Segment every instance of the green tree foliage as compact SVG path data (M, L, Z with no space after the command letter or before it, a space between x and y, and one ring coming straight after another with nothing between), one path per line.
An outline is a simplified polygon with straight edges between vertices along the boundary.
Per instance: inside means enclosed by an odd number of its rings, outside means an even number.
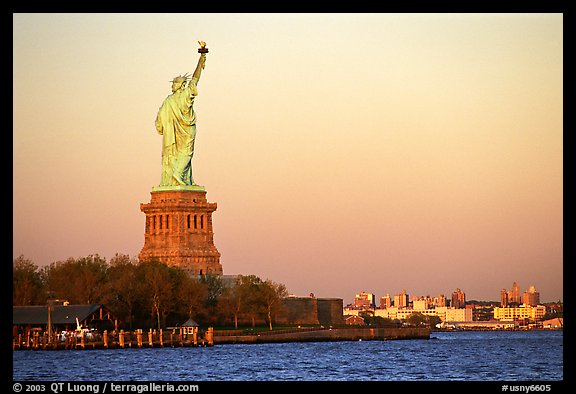
M107 272L107 283L103 286L102 297L102 302L115 312L116 316L122 321L128 324L129 329L132 330L133 326L135 309L138 303L139 295L138 283L136 279L137 261L130 259L130 256L116 254L114 258L110 261L110 265Z
M438 323L439 325L442 321L440 317L438 316L427 316L428 323L431 328L435 328Z
M373 316L367 313L363 313L359 315L363 318L366 325L380 327L397 327L402 324L399 320L381 317L382 316Z
M408 316L405 321L409 324L415 326L427 326L434 327L438 324L441 323L441 319L437 316L428 316L423 314L419 312L414 312Z
M207 312L206 305L206 301L208 298L208 287L195 277L185 276L178 292L177 297L179 303L185 311L187 319L191 318L197 321L202 320L206 321Z
M417 326L426 324L427 321L426 316L419 312L415 312L411 314L405 319L406 323L410 325Z
M222 321L226 314L224 310L223 300L227 294L227 290L220 276L216 275L209 274L200 276L199 280L206 288L207 293L204 302L205 313L204 317L210 324L215 325Z
M160 261L152 259L139 264L136 271L136 280L139 284L137 293L140 300L150 312L151 321L152 325L156 325L159 330L165 325L168 314L174 310L176 305L177 293L183 279L184 272L176 268L170 267Z
M257 287L262 281L254 275L245 276L243 275L238 275L234 285L228 293L228 296L225 302L228 304L228 308L233 316L234 326L237 330L239 317L241 313L249 313L254 303L254 294L256 293Z
M267 320L269 324L269 329L272 330L273 328L272 323L272 319L273 315L279 311L282 306L280 301L288 295L286 287L282 284L276 283L270 280L267 280L261 284L259 293L262 297L263 305L266 311Z
M61 261L55 262L46 267L41 271L43 276L47 292L50 298L65 299L74 304L89 304L97 302L101 299L103 286L106 280L106 275L108 266L105 259L96 254L77 259L70 258L65 261Z
M44 292L44 288L42 278L38 268L31 260L27 259L22 255L21 255L13 261L13 305L21 306L28 305L33 305L37 303L44 303L46 298Z
M119 319L126 329L176 327L191 317L202 326L233 324L237 327L239 318L253 322L266 320L271 330L275 315L281 308L281 300L288 295L285 286L268 280L264 281L253 275L239 275L234 284L225 285L221 276L213 275L193 276L175 267L171 267L157 260L139 261L122 254L116 254L109 262L97 255L58 261L40 269L31 261L22 256L13 260L13 305L46 305L47 299L58 299L75 304L105 304Z

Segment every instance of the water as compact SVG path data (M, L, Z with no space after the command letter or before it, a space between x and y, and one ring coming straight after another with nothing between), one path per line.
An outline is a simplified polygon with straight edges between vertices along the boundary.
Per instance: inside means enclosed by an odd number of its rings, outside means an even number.
M217 345L213 347L183 348L158 348L62 351L13 351L13 380L65 381L311 381L563 381L563 331L472 331L467 332L432 332L430 340L404 340L337 342Z

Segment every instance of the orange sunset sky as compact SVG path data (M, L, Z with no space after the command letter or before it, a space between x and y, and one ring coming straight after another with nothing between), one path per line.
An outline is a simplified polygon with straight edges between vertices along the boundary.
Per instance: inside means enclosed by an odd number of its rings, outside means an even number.
M380 14L347 13L97 14L13 14L13 257L23 255L39 265L97 253L109 260L116 252L136 257L144 243L144 218L139 204L149 202L151 187L160 184L161 138L153 126L159 106L170 91L172 77L194 71L198 58L197 40L205 40L210 51L198 88L196 151L193 160L195 181L206 188L208 201L219 204L213 216L215 242L225 274L252 274L284 284L292 294L343 298L346 305L362 290L376 294L447 295L460 288L468 299L498 300L501 288L509 290L515 280L523 291L533 284L544 302L563 300L563 15L558 13Z

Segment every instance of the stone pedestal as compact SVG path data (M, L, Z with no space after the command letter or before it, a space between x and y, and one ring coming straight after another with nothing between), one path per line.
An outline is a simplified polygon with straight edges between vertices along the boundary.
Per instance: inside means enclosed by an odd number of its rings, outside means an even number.
M207 202L205 189L200 186L168 186L152 188L150 203L140 205L140 209L146 215L145 236L144 245L138 257L142 261L155 258L171 266L177 267L187 271L194 275L203 275L207 274L222 275L223 271L220 262L220 254L214 244L213 238L212 214L217 208L217 204Z

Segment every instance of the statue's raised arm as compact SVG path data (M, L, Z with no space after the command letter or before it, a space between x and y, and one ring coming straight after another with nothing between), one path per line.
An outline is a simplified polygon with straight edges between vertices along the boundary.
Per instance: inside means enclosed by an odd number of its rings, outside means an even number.
M197 81L200 79L201 71L204 69L206 60L206 55L208 52L208 48L206 48L206 43L203 41L197 41L200 45L200 47L198 51L201 55L198 61L198 63L194 73L192 77L193 78Z

